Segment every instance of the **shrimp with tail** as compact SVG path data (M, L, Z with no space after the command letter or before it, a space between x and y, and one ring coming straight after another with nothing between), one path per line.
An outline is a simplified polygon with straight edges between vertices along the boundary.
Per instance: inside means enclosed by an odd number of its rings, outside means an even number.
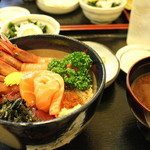
M32 53L21 49L16 46L18 45L15 45L9 41L9 40L5 35L1 33L0 36L0 75L6 76L7 75L13 72L18 71L22 71L39 70L46 70L47 68L47 64L54 58L45 57L41 57L36 55Z

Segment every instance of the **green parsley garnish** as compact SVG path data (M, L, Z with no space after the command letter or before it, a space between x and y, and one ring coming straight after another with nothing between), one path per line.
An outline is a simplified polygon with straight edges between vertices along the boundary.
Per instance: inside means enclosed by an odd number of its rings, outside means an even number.
M92 65L92 60L90 57L90 56L83 52L74 52L70 54L69 54L62 59L63 60L53 59L48 65L48 70L52 71L59 74L63 77L65 85L66 85L66 89L71 89L76 88L81 91L89 89L91 87L92 79L90 73L90 69Z

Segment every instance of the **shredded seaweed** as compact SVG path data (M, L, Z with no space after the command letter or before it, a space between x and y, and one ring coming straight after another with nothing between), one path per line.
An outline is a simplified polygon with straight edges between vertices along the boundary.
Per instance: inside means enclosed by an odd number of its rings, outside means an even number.
M23 99L19 98L18 99L12 100L6 100L1 102L0 105L0 119L14 122L31 122L38 121L38 120L33 114L29 107L28 108L25 104L25 101Z

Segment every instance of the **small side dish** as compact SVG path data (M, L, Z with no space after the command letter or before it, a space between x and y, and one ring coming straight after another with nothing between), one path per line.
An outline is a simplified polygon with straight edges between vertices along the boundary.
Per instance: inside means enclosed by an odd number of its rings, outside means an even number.
M3 25L1 29L2 34L3 33L9 38L19 37L28 35L43 34L59 34L60 30L60 25L58 21L51 17L46 15L31 14L29 15L23 16L12 19L11 19L4 24Z
M28 21L18 24L17 24L10 22L8 24L8 32L4 34L9 38L18 37L29 35L36 34L41 34L48 33L47 27L48 29L47 25L40 23L37 21L33 21L29 19L26 20Z
M121 14L126 4L126 0L79 0L80 7L81 7L84 14L92 23L97 24L109 24L116 20Z

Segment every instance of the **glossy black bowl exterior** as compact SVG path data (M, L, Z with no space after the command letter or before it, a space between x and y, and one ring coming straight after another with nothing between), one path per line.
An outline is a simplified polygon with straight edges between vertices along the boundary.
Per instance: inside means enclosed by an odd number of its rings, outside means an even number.
M132 66L127 75L126 79L126 83L127 87L126 89L127 99L130 107L134 115L137 119L140 122L145 126L149 128L150 126L149 126L147 121L146 119L147 115L150 115L150 111L146 108L147 107L143 105L140 100L137 99L137 98L132 91L131 86L131 85L135 80L136 79L142 75L147 74L145 73L150 73L150 57L146 57L148 58L145 58L139 61L135 64Z
M27 123L17 123L0 120L0 131L3 136L8 137L5 139L0 137L0 141L8 145L19 149L28 148L32 148L33 145L36 149L41 144L43 148L52 149L59 147L69 142L79 134L82 130L89 122L94 114L99 103L104 89L106 73L105 75L105 69L101 59L92 49L83 43L77 40L69 38L65 36L57 35L35 35L18 38L12 39L11 42L15 44L20 48L25 50L44 49L53 49L63 51L70 53L76 51L85 51L89 54L93 61L93 65L92 69L96 79L94 86L96 92L94 95L87 103L77 110L70 114L53 120L39 122Z

